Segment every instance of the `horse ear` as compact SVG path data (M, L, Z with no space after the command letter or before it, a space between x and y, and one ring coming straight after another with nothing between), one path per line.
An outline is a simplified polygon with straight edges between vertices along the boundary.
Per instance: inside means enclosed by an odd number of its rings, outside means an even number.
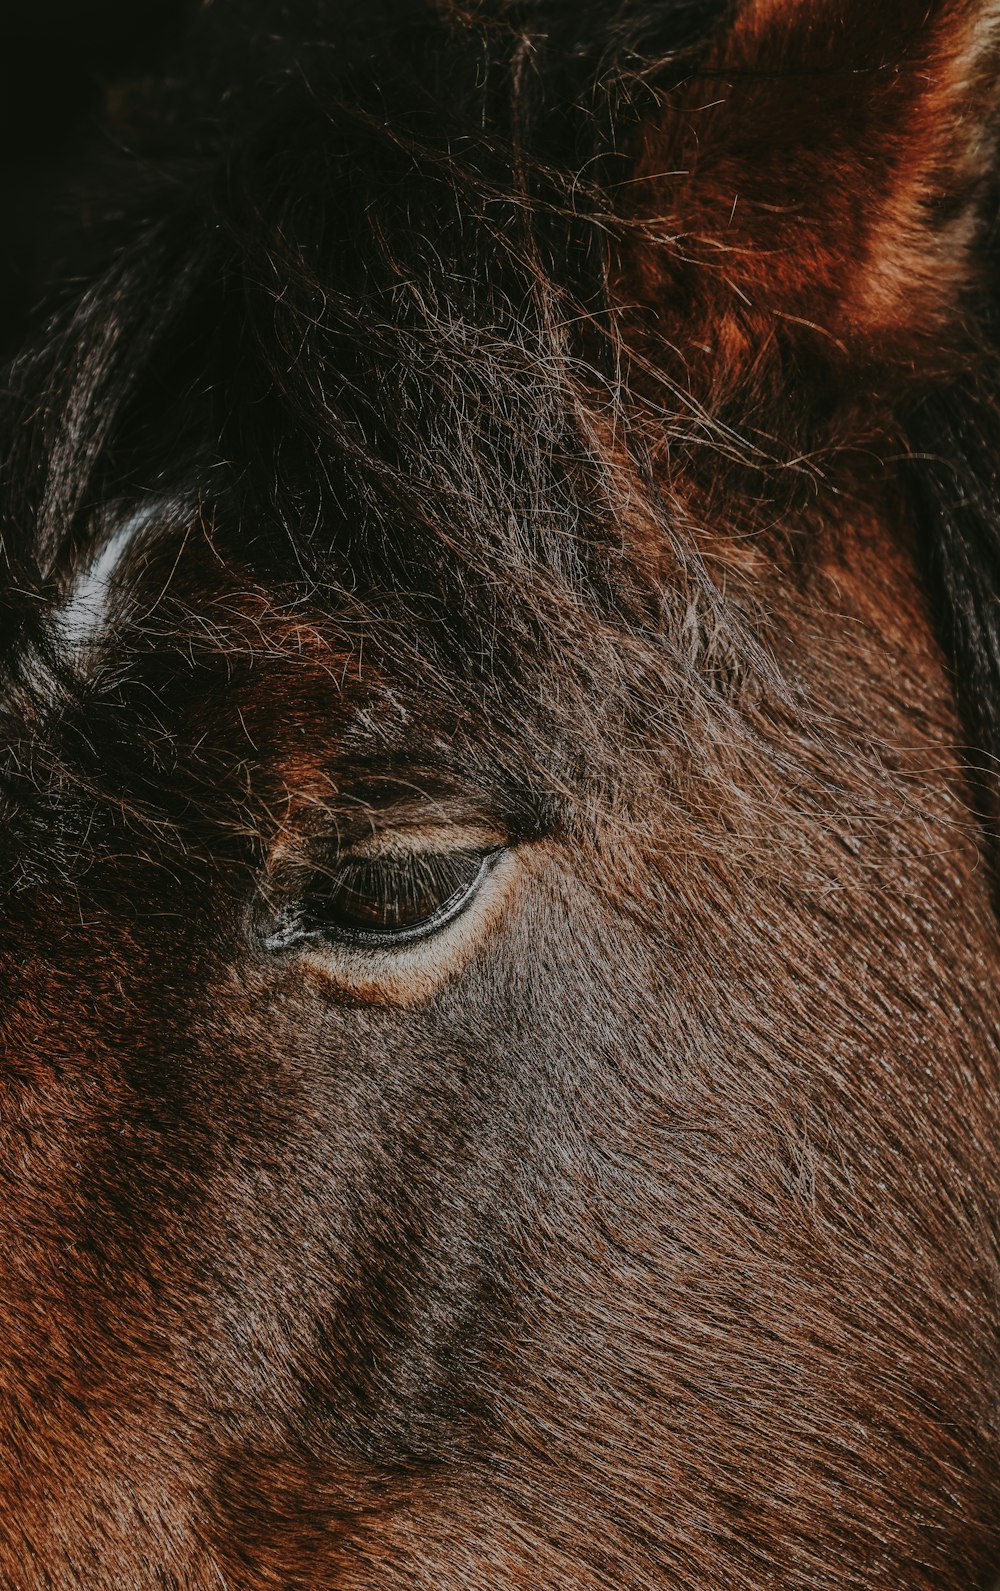
M623 273L625 293L670 320L669 339L676 346L718 351L732 377L743 358L759 364L762 338L806 340L832 357L881 361L911 367L959 336L963 300L975 284L985 203L993 177L994 131L1000 97L1000 0L739 0L730 24L694 74L664 99L646 124L630 191L636 238Z

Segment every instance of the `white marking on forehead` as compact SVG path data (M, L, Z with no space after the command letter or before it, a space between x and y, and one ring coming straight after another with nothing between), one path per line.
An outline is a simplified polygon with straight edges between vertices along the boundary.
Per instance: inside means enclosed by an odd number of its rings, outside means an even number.
M175 500L158 499L141 507L115 528L99 543L91 559L75 574L57 614L57 623L68 645L75 651L81 651L98 640L106 627L116 584L115 577L126 555L144 530L157 523L167 521L173 526L176 521L178 506Z

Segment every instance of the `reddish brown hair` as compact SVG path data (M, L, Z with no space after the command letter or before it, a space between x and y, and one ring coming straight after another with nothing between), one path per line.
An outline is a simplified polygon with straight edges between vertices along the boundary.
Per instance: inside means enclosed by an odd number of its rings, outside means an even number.
M1000 1566L997 928L989 864L1000 707L997 604L994 16L988 4L753 3L496 4L214 1L162 81L117 90L48 315L7 376L4 425L2 1045L0 1312L0 1580L13 1588L499 1587L988 1591ZM470 853L490 882L452 941L406 961L324 925L331 876L422 848L425 864Z

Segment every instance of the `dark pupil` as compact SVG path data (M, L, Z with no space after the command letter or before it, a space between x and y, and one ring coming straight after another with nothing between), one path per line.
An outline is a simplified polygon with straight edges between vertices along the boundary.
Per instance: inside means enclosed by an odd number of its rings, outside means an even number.
M314 879L299 915L299 932L357 943L397 942L429 934L452 919L469 903L496 853L455 852L420 856L382 856L342 860Z

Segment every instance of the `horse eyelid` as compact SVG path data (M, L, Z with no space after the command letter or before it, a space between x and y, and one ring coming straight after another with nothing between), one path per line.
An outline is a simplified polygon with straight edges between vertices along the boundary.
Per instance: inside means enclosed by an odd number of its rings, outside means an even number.
M264 948L275 951L331 944L349 951L381 950L389 954L429 940L456 921L470 907L508 846L496 844L471 850L467 845L442 851L398 849L344 855L326 874L313 874L310 887L300 891L295 903L279 911L270 932L264 936ZM420 884L433 889L435 882L441 883L439 904L410 922L371 928L337 920L337 911L350 896L350 868L369 868L377 885L376 870L380 861L398 866L401 874L409 862L417 879L419 867L426 869ZM462 857L475 869L463 880L460 874L448 881L446 868L454 868ZM440 880L434 881L434 862L444 864ZM385 904L387 910L394 904L387 893ZM371 899L378 905L373 887Z

